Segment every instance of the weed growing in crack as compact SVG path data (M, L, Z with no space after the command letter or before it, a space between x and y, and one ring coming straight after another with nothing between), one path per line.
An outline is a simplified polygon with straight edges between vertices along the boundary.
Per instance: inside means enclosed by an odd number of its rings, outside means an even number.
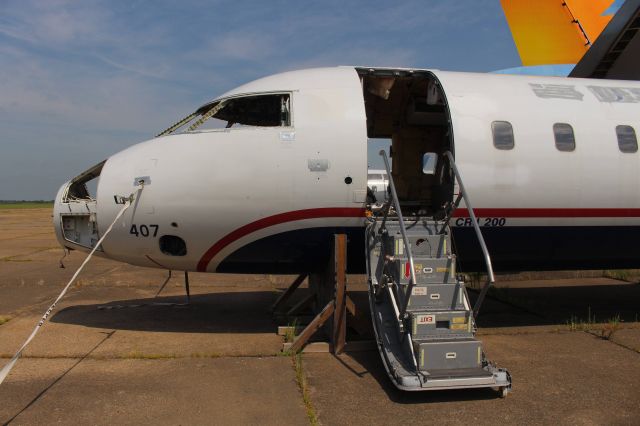
M595 316L592 317L591 313L591 309L589 305L587 315L587 319L586 321L572 314L570 318L567 322L567 325L570 331L587 331L591 329L595 324Z
M317 415L310 398L307 380L304 372L301 353L296 353L298 354L292 355L292 359L295 371L296 381L301 392L307 416L311 425L314 426L319 425Z
M586 322L573 314L567 322L568 331L583 331L597 336L605 340L611 340L613 336L621 327L622 320L619 314L611 318L605 322L597 323L595 315L592 315L590 307L589 308Z
M621 321L619 315L614 316L616 317L611 318L608 322L604 324L601 330L601 335L600 337L606 340L610 340L613 336L616 331L620 329L620 325Z
M119 358L124 359L148 360L169 359L174 359L178 357L173 354L146 353L137 350L133 350L128 353L119 356Z
M298 323L298 319L296 318L289 324L284 336L286 344L287 343L291 343L295 340L296 334L296 330Z
M622 269L620 270L605 270L603 274L605 278L606 277L622 281L629 281L631 275L629 270L626 270Z

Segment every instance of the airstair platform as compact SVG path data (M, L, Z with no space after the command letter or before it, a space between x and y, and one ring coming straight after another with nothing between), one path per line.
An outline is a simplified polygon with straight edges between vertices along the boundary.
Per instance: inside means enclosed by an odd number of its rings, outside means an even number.
M496 388L504 397L511 389L511 377L508 371L493 364L486 358L481 341L476 339L475 310L471 307L465 285L456 272L456 257L453 251L448 217L438 220L432 217L413 216L410 220L403 218L392 181L390 180L392 198L382 214L371 218L365 235L370 307L378 348L389 377L397 388L408 391L417 391L470 388ZM456 209L463 193L450 208L449 213ZM493 282L493 273L488 259L489 274ZM487 285L479 298L484 297ZM391 202L395 202L395 213L392 207Z

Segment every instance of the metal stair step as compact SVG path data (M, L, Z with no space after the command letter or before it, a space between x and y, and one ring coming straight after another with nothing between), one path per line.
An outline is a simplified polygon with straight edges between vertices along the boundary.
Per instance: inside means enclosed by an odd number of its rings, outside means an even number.
M437 311L433 312L425 311L409 312L407 320L414 339L420 339L456 337L472 338L474 331L472 313L468 310L462 310L460 311L450 310L448 311Z
M465 369L478 369L482 367L482 345L480 341L473 339L466 339L462 340L446 340L425 342L418 340L414 340L413 344L416 357L418 361L418 368L422 371Z
M416 280L416 284L438 283L436 284L449 283L453 284L456 283L455 257L446 257L430 259L426 259L418 257L414 257L414 264ZM390 272L395 283L402 284L408 284L410 280L410 266L409 259L404 257L396 257L389 266Z
M427 310L463 310L469 308L465 304L465 291L464 284L457 282L453 284L418 284L413 288L412 293L409 299L408 306L408 311Z
M467 378L465 377L492 377L493 373L482 368L461 368L459 369L432 369L427 372L429 379L435 380L440 379Z

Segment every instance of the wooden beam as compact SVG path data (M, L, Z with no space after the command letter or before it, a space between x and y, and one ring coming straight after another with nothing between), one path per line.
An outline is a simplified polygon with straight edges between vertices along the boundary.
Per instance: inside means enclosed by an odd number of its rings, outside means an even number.
M271 307L271 311L276 311L280 306L282 304L288 300L295 291L304 281L309 274L300 274L294 281L278 298Z
M298 352L305 344L309 339L331 316L335 309L334 301L330 301L322 310L302 332L296 338L289 349L293 352Z
M346 339L346 278L347 260L346 247L347 243L346 238L346 234L335 234L334 239L335 282L335 306L333 318L333 329L331 342L332 344L332 353L339 354L343 352L345 347Z
M345 351L347 324L347 308L355 316L355 306L352 300L346 294L347 274L347 234L335 234L333 246L329 264L324 272L309 277L310 294L288 311L288 315L292 315L315 299L321 305L326 304L320 312L296 338L289 349L294 352L300 351L317 330L325 326L330 339L329 346L332 354L340 354ZM295 290L299 286L306 276L300 275L285 293ZM284 295L273 305L277 308Z
M356 308L355 304L352 300L347 294L346 296L346 307L348 311L351 315L355 317L356 315Z
M295 305L287 312L287 316L293 315L311 304L316 298L316 294L312 293L311 293L306 296L299 302Z

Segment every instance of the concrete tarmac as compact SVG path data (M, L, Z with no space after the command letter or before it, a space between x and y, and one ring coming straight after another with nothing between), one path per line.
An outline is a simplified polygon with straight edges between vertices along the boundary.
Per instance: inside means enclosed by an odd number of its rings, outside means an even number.
M306 378L309 397L305 403L292 358L281 354L283 338L276 334L276 325L268 308L288 282L286 277L191 274L192 303L185 307L181 274L175 274L159 297L154 297L167 275L165 271L141 268L97 258L93 259L0 388L0 424L78 423L89 424L309 424L309 413L314 413L321 424L399 424L403 422L444 424L509 422L515 424L640 424L640 285L606 278L504 282L483 307L479 335L491 360L510 370L515 385L512 393L503 400L492 390L404 393L393 389L376 352L354 352L337 357L327 354L303 354L302 377ZM0 210L0 324L0 366L7 362L85 257L76 252L64 260L65 270L57 265L63 254L53 237L49 209ZM350 292L361 310L367 310L363 285L351 284Z

